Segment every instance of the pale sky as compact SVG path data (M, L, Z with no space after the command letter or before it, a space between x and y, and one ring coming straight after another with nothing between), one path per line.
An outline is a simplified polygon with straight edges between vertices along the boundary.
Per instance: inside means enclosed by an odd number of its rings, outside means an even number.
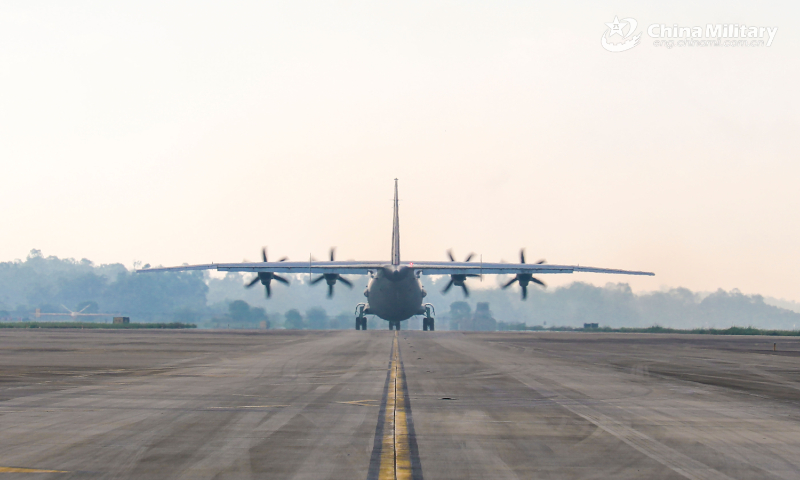
M551 286L578 280L594 283L629 282L638 292L680 286L703 291L731 289L800 301L800 148L798 115L800 75L797 2L540 2L68 2L0 2L0 159L3 173L1 262L24 257L34 247L50 255L132 264L134 260L166 265L258 259L261 245L268 245L273 258L323 258L330 246L338 246L338 259L390 259L392 178L400 178L402 256L404 260L442 260L450 247L459 258L474 250L486 261L515 260L522 246L533 261L655 271L653 278L576 274L544 278ZM726 23L779 28L771 47L655 47L646 30L652 23L686 26ZM609 53L600 42L614 16L636 18L642 42L627 52Z

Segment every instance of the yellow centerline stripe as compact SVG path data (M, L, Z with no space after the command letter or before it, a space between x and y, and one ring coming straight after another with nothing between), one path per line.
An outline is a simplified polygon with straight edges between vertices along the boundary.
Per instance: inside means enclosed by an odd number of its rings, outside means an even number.
M8 467L0 467L0 473L69 473L66 471L56 470L34 469L30 468Z
M395 436L395 478L399 480L412 479L412 472L410 454L410 446L409 442L403 379L403 371L402 364L398 361L399 369L396 381Z
M400 480L411 479L412 472L405 401L404 397L403 370L402 364L399 360L399 345L396 331L393 341L393 354L390 369L390 382L388 388L385 413L380 465L379 472L379 480Z

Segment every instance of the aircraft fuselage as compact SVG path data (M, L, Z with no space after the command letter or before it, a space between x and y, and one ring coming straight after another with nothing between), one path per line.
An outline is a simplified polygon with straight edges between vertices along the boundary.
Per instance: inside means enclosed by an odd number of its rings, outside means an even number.
M415 315L421 315L425 313L423 302L426 293L412 268L387 266L376 271L370 280L365 295L368 300L368 306L365 313L372 314L389 321L400 321L405 320Z

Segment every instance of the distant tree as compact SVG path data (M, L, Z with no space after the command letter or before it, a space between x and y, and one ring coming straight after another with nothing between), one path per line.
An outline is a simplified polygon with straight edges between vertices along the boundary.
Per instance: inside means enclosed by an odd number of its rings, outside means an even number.
M253 321L258 322L266 320L268 317L264 308L258 307L251 307L250 312L250 316Z
M471 313L471 308L467 302L463 301L457 301L450 304L450 316L457 319L468 318Z
M354 328L355 323L354 316L346 312L343 312L331 319L330 324L332 329L347 329Z
M106 294L102 302L105 308L111 309L115 312L145 318L151 321L159 319L169 319L177 311L183 308L191 308L199 311L206 307L206 296L208 288L203 279L202 272L188 272L149 274L140 274L124 272L118 275L116 281L110 284L106 290Z
M91 271L77 272L68 273L56 278L53 284L55 288L53 297L50 298L49 301L70 306L80 303L86 304L87 299L96 300L102 298L108 284L108 280L105 276L99 275Z
M493 317L488 302L477 302L475 313L472 318L472 324L470 329L478 331L493 331L497 330L497 322Z
M232 322L241 323L246 323L250 322L250 307L245 301L241 300L235 300L229 304L229 316Z
M450 315L451 329L455 330L459 330L463 324L468 322L471 318L471 308L467 302L463 301L458 301L451 303L449 317Z
M190 308L181 308L174 313L174 319L173 321L181 323L190 324L197 324L203 315L199 312Z
M300 313L297 309L291 309L285 313L285 322L284 324L286 329L304 329L303 319Z
M323 308L319 307L314 307L306 311L306 320L308 328L318 330L325 329L329 328L328 321L328 317L327 313Z
M471 323L472 310L467 302L461 301L450 303L450 330L463 330L466 324Z
M237 324L239 328L243 327L248 328L254 328L259 326L260 322L267 321L267 316L265 310L259 307L252 307L243 300L236 300L229 303L228 308L229 311L227 316L232 324Z
M266 314L268 321L268 328L274 329L285 328L284 326L285 316L279 312L274 312L274 311Z
M513 322L509 323L505 322L497 322L497 330L502 331L513 331L536 330L540 330L545 327L539 326L529 327L523 322Z

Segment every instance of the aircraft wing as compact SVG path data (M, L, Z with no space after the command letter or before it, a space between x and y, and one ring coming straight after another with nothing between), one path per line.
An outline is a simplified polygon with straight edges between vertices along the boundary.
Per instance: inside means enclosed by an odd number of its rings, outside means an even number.
M258 262L218 263L195 265L186 265L174 267L160 267L136 270L141 273L146 272L209 270L241 272L309 273L316 274L366 275L371 271L392 266L380 261L317 261L295 262ZM636 271L578 266L543 264L460 262L402 262L399 267L409 267L428 275L476 274L480 275L497 274L569 274L577 272L654 276L653 272Z
M174 267L160 267L136 270L140 273L149 272L207 270L242 272L307 273L316 274L333 273L345 275L351 274L360 275L367 275L369 271L378 269L387 265L387 262L373 261L315 261L295 262L285 261L283 262L251 262L229 263L218 263L195 265L186 265Z
M476 274L480 275L493 274L569 274L577 272L604 273L609 274L640 275L654 276L653 272L637 271L579 266L547 264L503 263L461 262L414 262L410 264L414 269L419 270L424 274L433 275Z

